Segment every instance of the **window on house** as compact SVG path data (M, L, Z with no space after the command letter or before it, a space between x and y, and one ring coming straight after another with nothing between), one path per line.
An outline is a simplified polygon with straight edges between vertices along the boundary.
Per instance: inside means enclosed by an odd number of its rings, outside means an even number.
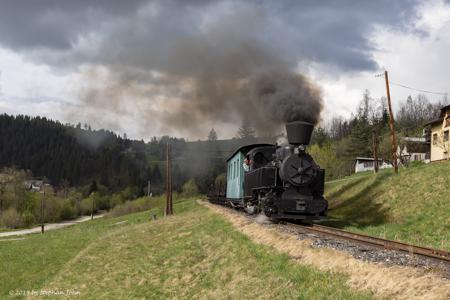
M364 162L364 166L365 168L372 167L373 167L373 162L369 161L370 162Z
M444 131L444 142L450 141L449 140L449 130L445 130L447 131Z
M433 145L437 145L438 134L437 133L433 133L433 142L432 140Z

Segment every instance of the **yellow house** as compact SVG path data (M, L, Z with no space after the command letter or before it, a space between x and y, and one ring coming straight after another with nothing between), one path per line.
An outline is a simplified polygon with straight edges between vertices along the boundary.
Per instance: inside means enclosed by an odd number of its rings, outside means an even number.
M442 108L441 109L440 117L427 123L425 126L430 126L431 147L430 148L430 161L435 161L442 160L450 158L450 144L449 140L450 122L450 104Z

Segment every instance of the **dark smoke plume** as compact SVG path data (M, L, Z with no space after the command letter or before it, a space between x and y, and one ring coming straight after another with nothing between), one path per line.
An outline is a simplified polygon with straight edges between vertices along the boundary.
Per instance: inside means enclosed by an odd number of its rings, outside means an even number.
M274 71L265 73L257 76L254 80L253 84L255 103L263 110L267 117L278 123L283 123L295 121L306 121L316 124L319 120L322 107L322 98L321 91L314 85L307 78L300 74L293 74L287 71L283 72Z
M227 19L217 21L209 29L188 37L169 36L163 43L166 47L160 52L157 44L148 47L148 54L140 44L134 49L116 53L112 51L107 43L100 48L102 55L99 62L105 70L92 69L85 73L87 85L82 95L85 100L83 111L92 114L89 118L99 118L112 111L119 116L129 114L133 120L142 121L142 135L146 135L150 131L156 131L165 134L181 134L196 138L206 137L210 128L228 128L228 136L236 131L245 117L250 119L259 135L280 133L285 122L300 120L315 123L319 122L322 105L321 90L304 76L293 72L292 68L297 62L273 45L252 36L253 30L249 33L245 33L248 17L248 13L240 17L235 15L233 20ZM266 21L264 17L258 15L254 18L262 29ZM98 81L106 84L98 85ZM97 84L93 87L90 82Z

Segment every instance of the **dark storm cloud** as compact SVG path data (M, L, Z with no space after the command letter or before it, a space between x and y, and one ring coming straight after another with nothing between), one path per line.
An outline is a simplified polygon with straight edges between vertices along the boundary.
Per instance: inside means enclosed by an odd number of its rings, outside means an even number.
M2 0L0 6L0 44L18 51L36 48L72 51L77 39L90 33L95 33L104 38L104 47L119 48L116 52L122 51L126 46L133 56L157 54L160 61L160 55L165 53L175 38L184 36L193 37L200 35L201 23L211 15L226 9L224 3L231 3L228 7L233 6L265 15L264 25L238 27L243 24L228 24L230 30L235 30L237 35L244 34L255 36L263 42L276 47L291 59L325 62L336 65L344 69L362 70L376 67L369 53L371 47L367 39L373 24L401 25L407 18L412 17L415 0L397 1L361 1L351 0L332 1L241 1L226 1L174 0L158 1L132 0L128 1L116 0L79 0L75 1L43 0L38 1L18 0L12 1ZM115 53L111 50L112 54L128 56L128 53ZM155 59L149 59L149 64L152 68ZM74 55L77 60L85 58ZM250 18L244 22L253 23Z
M372 48L368 37L376 24L399 26L413 15L415 1L247 1L183 1L179 0L153 1L59 1L55 0L29 1L1 1L0 12L0 45L25 54L28 58L51 64L56 69L83 64L90 65L85 75L87 84L80 94L84 102L84 109L97 118L103 109L114 111L119 115L126 113L125 107L134 106L139 108L139 117L145 128L154 125L154 121L167 127L175 127L190 133L215 122L233 124L251 113L259 132L264 132L282 122L300 118L315 122L319 121L322 104L320 90L303 75L294 74L299 63L319 62L346 71L368 70L378 68L370 55ZM180 99L174 103L153 105L158 96ZM90 86L90 82L105 80L99 73L102 68L107 70L107 84Z

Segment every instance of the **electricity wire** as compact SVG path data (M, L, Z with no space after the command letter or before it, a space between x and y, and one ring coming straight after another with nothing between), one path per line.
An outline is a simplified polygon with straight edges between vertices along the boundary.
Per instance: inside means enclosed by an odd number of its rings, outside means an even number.
M439 95L447 96L450 95L450 92L438 92L426 90L415 88L402 84L389 81L390 84L398 86L404 88L420 92L425 93Z

